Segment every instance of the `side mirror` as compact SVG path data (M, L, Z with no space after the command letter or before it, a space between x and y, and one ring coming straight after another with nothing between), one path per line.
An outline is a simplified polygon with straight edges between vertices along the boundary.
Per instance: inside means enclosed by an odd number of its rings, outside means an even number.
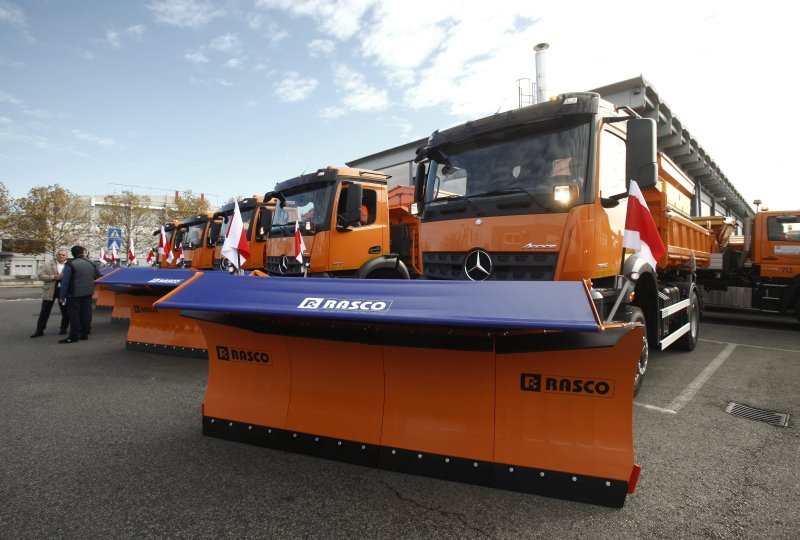
M262 207L258 225L257 235L257 239L262 240L267 236L271 228L273 218L273 214L272 210L266 207Z
M222 223L217 221L210 224L210 230L207 239L207 243L209 247L214 246L218 237L219 237Z
M656 125L654 119L636 118L627 121L626 162L626 181L635 180L641 189L653 187L657 184L658 176L656 150L657 141L656 134Z
M361 217L361 210L363 194L363 185L354 183L348 186L346 203L342 226L347 227L360 221Z
M417 205L417 212L421 213L424 208L424 188L426 173L426 168L425 163L421 162L417 164L414 182L414 200Z

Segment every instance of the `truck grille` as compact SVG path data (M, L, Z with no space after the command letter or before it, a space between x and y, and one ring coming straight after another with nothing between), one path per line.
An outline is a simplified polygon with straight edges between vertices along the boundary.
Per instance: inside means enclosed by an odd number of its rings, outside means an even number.
M553 280L559 253L501 252L488 252L492 267L488 280L543 281ZM423 257L423 266L425 278L432 279L468 280L465 270L465 262L468 252L424 252Z
M266 269L269 274L273 276L278 276L301 277L303 274L303 269L301 264L297 261L295 257L287 256L274 256L272 257L266 257ZM308 258L304 257L304 261L307 262Z

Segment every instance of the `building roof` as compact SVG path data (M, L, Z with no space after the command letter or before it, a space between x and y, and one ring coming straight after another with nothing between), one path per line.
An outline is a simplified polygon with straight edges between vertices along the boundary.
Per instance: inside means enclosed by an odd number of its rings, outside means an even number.
M618 106L627 106L643 117L655 120L657 124L658 148L674 161L695 183L718 199L724 199L724 204L740 217L753 217L755 213L751 207L713 160L658 94L653 86L641 76L636 77L591 90L598 93L606 100Z

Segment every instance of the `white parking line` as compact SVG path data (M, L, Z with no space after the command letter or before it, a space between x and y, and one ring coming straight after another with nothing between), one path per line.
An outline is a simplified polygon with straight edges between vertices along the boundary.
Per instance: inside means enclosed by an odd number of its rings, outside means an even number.
M700 341L718 344L730 344L743 347L747 347L754 348L777 351L781 352L800 353L800 350L778 348L762 346L752 345L737 343L726 342L704 339L698 339Z
M659 407L652 405L638 402L634 402L635 405L651 410L668 414L676 414L691 400L714 373L724 362L739 344L720 342L713 342L727 345L706 367L666 408Z
M16 299L0 299L0 303L5 302L11 302L30 301L35 301L40 299L34 298L18 298Z

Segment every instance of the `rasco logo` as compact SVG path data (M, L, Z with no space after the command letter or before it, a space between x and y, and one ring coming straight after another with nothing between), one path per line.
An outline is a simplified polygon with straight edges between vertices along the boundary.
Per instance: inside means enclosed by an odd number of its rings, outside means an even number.
M268 352L245 349L223 346L217 346L216 349L218 360L225 361L234 361L262 365L270 365L271 361Z
M520 386L521 391L548 393L571 394L593 397L613 397L614 391L614 381L612 380L574 378L557 376L544 376L540 374L521 373Z
M150 280L149 279L148 283L162 284L166 284L173 285L182 283L184 279L176 278L154 278Z
M152 306L145 306L133 305L134 312L137 313L156 313L158 312L157 308L156 308Z
M319 310L346 311L354 311L383 312L388 311L392 304L392 300L350 300L330 298L307 297L298 305L298 309Z

